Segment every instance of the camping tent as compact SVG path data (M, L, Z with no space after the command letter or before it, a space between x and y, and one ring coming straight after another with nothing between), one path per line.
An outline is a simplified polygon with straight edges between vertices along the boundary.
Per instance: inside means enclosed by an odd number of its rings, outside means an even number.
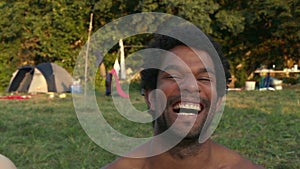
M72 77L65 69L54 63L41 63L34 67L32 66L24 66L18 69L13 75L10 81L9 87L8 88L8 92L26 92L30 93L41 92L59 92L57 93L66 92L70 92L70 85L71 87L73 81Z

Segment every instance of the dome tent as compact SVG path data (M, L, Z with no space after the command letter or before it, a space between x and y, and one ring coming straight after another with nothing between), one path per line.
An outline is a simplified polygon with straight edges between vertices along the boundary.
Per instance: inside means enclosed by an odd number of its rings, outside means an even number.
M34 67L32 66L24 66L18 69L13 75L10 81L10 83L7 91L10 92L26 92L31 93L42 92L40 93L55 92L59 93L66 92L70 92L70 85L71 87L73 81L72 77L65 69L54 63L41 63Z

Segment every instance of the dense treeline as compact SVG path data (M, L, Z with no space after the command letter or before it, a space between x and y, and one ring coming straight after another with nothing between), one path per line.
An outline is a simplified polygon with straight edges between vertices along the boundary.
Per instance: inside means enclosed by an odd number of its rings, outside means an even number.
M247 1L241 0L232 1L226 0L109 0L88 1L66 0L33 0L11 1L7 0L0 2L0 13L1 17L0 24L0 83L0 89L5 89L7 86L12 73L19 67L23 65L35 65L41 62L55 62L61 65L71 72L78 54L80 50L87 40L90 15L92 11L94 14L93 31L95 31L107 23L122 16L134 13L151 11L168 13L182 17L201 27L203 31L211 35L223 45L225 55L229 58L232 68L232 72L239 80L240 85L244 81L251 72L263 64L269 66L274 64L278 68L288 67L298 62L300 57L300 31L299 27L300 19L300 0L251 0ZM137 37L125 41L125 45L142 44L143 40ZM112 57L106 57L105 64L110 65L114 59L112 53ZM127 49L127 51L138 50L131 48Z

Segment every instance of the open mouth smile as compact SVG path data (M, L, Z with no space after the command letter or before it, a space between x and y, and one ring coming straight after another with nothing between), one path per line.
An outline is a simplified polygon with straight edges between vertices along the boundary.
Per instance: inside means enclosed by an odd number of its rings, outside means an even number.
M178 102L180 103L176 103L173 107L173 111L179 115L183 115L185 116L192 115L196 115L200 114L201 110L202 112L203 106L203 105L199 103L198 104L189 102Z

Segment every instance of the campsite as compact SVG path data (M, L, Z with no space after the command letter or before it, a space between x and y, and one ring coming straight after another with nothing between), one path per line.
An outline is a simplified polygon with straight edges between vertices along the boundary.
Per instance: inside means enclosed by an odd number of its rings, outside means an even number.
M70 87L73 83L73 79L71 75L63 68L54 63L39 63L36 67L30 66L24 66L15 71L12 76L8 87L7 92L33 93L42 93L55 92L59 93L66 92L70 92Z
M107 134L107 128L103 128L89 113L103 117L110 127L119 133L134 138L147 138L153 136L153 122L140 123L126 117L116 105L118 101L126 104L139 113L148 113L152 110L145 98L150 93L141 87L141 77L139 73L144 65L154 60L138 57L150 51L150 58L154 55L148 43L158 34L166 34L168 26L176 28L185 25L175 21L189 21L193 27L201 28L200 44L217 56L222 56L221 49L225 58L216 58L229 70L231 76L227 76L229 82L227 87L224 80L221 85L226 97L224 112L212 136L212 140L239 153L246 158L269 169L300 169L300 28L300 2L295 0L235 1L164 0L160 1L150 0L131 0L47 1L18 0L0 2L0 43L0 169L4 155L19 169L89 169L100 168L120 157L103 147L90 136L85 127L92 123L96 126L91 130L105 139L113 147L128 147L129 143ZM187 108L178 104L185 109L197 110L198 114L203 110L200 102L196 102L197 108ZM208 77L196 79L204 80L208 87L214 86ZM204 36L208 35L222 46L215 48L215 42L204 43L211 38ZM185 37L188 42L193 34L184 29L184 33L190 35ZM215 74L223 74L221 65L215 65L216 70L222 70ZM166 85L164 96L173 92ZM181 34L170 31L173 39ZM204 68L200 70L206 73L214 70ZM83 123L79 117L91 118ZM165 79L174 82L173 76L169 76ZM83 117L79 115L78 110L84 110ZM121 146L115 146L115 142L123 143ZM102 111L97 114L95 107ZM124 106L121 110L129 110ZM94 97L97 104L93 104ZM92 103L94 107L89 107Z

